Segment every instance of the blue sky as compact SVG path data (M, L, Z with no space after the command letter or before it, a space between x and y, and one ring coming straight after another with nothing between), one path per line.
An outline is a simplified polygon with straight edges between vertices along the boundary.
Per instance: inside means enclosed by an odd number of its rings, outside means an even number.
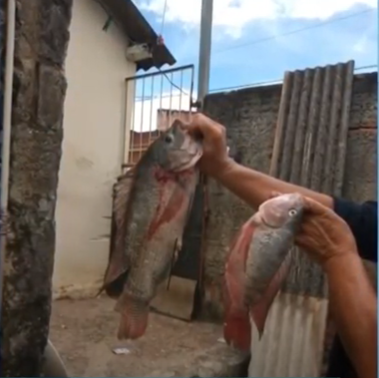
M377 64L378 23L377 0L214 0L214 14L210 82L210 91L257 83L281 80L285 71L338 63L354 59L357 67L373 65ZM188 64L198 65L199 31L201 8L201 0L134 0L144 15L158 33L162 33L166 44L177 59L177 66ZM186 70L182 86L179 72L169 79L184 90L176 90L165 77L162 91L159 77L151 80L145 80L143 90L141 80L137 83L134 121L137 129L149 130L156 122L157 109L161 108L183 110L188 110L190 102L190 71ZM197 81L195 72L194 81L195 87L191 97L196 100L196 85ZM166 1L166 10L163 24L162 17Z
M369 65L377 63L377 49L378 17L376 0L260 0L214 0L214 17L210 89L222 88L278 79L282 78L284 71L334 63L354 59L357 67ZM177 65L193 63L197 66L198 58L200 11L200 0L167 0L163 34L166 43L178 61ZM158 34L162 27L162 17L165 4L165 0L134 0ZM293 31L292 35L284 35ZM297 32L300 29L308 29Z

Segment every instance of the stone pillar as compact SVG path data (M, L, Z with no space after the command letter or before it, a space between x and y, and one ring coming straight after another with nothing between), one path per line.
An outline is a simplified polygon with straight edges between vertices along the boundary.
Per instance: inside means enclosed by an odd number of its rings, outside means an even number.
M4 277L4 288L2 310L2 377L35 377L40 375L42 355L47 342L51 307L51 282L53 270L55 242L55 212L56 198L63 132L63 108L67 84L65 79L64 65L69 39L69 26L71 18L72 0L17 0L15 63L13 98L11 156L9 201L10 233L5 256Z

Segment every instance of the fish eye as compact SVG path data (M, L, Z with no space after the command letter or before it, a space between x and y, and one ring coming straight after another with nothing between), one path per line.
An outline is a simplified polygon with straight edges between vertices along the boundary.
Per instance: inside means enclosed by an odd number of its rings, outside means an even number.
M168 144L173 142L173 136L171 134L167 134L164 139L164 141Z
M295 217L293 216L297 215L297 211L294 209L290 209L288 213L290 217Z

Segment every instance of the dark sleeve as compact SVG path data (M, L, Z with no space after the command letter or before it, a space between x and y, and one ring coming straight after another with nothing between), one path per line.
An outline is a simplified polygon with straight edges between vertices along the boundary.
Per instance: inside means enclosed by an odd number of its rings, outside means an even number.
M351 229L356 241L360 256L364 259L377 263L377 201L368 201L361 204L358 204L351 201L339 198L334 198L334 209L337 214L347 222Z

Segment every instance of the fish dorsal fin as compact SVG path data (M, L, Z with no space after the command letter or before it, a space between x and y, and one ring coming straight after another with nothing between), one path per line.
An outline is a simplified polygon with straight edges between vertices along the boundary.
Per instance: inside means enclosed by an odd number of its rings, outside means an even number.
M99 294L104 290L106 290L107 294L112 297L118 296L121 293L124 279L121 278L126 274L128 269L125 254L125 224L127 217L128 205L135 179L135 167L133 167L122 175L118 177L117 181L114 185L113 190L113 207L111 225L111 231L110 246L108 264L104 277L102 288L100 290Z

